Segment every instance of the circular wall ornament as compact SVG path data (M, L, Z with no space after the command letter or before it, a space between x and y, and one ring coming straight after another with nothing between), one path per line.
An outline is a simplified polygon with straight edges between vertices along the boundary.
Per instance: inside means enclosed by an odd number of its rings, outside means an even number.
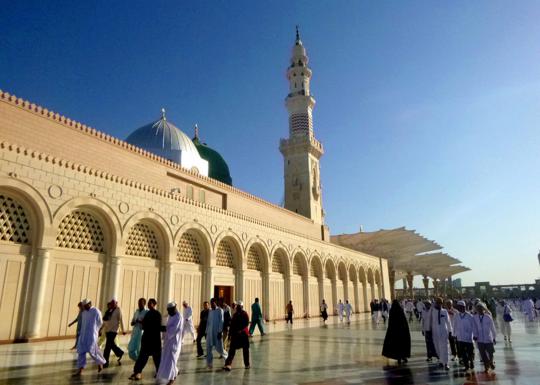
M124 214L128 212L129 210L129 205L125 202L120 202L118 206L120 213Z
M210 227L210 230L212 234L215 234L217 231L217 226L214 224L213 223Z
M241 236L242 240L245 241L249 238L248 237L247 233L243 232Z
M267 243L270 247L272 244L272 240L270 239L269 240L268 238Z
M172 225L177 225L179 222L179 217L177 215L173 215L170 217L170 221Z
M62 194L63 192L61 187L57 185L51 185L50 187L49 185L48 192L49 196L54 199L59 198Z

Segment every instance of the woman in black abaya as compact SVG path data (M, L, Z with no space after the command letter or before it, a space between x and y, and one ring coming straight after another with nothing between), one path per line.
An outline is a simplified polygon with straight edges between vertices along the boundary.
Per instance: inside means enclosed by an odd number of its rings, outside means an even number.
M394 300L391 306L389 316L388 326L383 346L382 355L388 358L394 359L398 361L400 365L402 361L406 363L411 354L411 340L409 326L402 308L398 301Z

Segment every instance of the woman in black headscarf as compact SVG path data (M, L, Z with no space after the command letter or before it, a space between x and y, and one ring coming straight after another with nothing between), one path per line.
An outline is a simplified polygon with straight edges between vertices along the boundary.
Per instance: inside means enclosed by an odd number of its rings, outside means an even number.
M393 300L390 310L388 326L383 346L382 355L388 358L396 359L400 365L402 361L406 363L411 354L411 340L408 322L407 321L403 309L397 300Z

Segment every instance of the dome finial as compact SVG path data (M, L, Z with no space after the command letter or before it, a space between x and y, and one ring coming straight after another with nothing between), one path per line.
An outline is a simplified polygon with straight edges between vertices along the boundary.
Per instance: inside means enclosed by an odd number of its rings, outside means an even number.
M199 129L198 124L195 124L194 129L194 138L199 139Z
M166 111L165 108L161 108L162 120L166 120L166 114L165 116Z
M300 26L296 25L296 43L300 43L301 42L300 40L299 27Z

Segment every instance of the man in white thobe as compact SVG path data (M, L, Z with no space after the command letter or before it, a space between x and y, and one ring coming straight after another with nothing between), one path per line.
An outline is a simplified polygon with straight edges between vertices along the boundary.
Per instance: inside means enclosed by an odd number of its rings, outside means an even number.
M213 346L216 350L225 360L228 352L224 351L222 337L224 318L224 313L223 309L217 306L216 300L212 297L211 302L211 309L208 316L206 331L206 344L207 348L206 355L207 367L211 370L213 361Z
M339 321L342 322L343 320L344 305L340 299L338 303L337 309L338 313Z
M103 322L101 313L97 308L93 307L91 301L85 298L81 303L82 303L84 309L81 316L81 328L78 341L77 342L77 351L78 355L77 364L78 371L74 374L79 377L86 365L86 354L88 353L98 365L98 373L102 370L106 361L98 345L98 334Z
M347 323L350 324L350 320L352 312L352 306L347 299L344 307Z
M448 362L449 358L448 350L449 346L449 336L453 331L451 322L447 310L442 307L443 301L439 296L435 301L434 307L431 311L430 320L430 328L432 332L432 337L436 352L439 358L439 365L446 370L449 370Z
M172 302L167 305L168 319L165 334L163 338L163 345L159 367L156 377L159 382L163 383L166 381L167 385L173 384L178 373L177 362L179 358L181 350L182 340L183 318L177 310L177 306L175 302Z
M193 322L193 314L192 309L188 304L186 301L183 301L182 305L184 309L183 312L183 321L184 323L183 327L182 340L187 333L191 334L191 336L194 342L195 342L195 330Z

